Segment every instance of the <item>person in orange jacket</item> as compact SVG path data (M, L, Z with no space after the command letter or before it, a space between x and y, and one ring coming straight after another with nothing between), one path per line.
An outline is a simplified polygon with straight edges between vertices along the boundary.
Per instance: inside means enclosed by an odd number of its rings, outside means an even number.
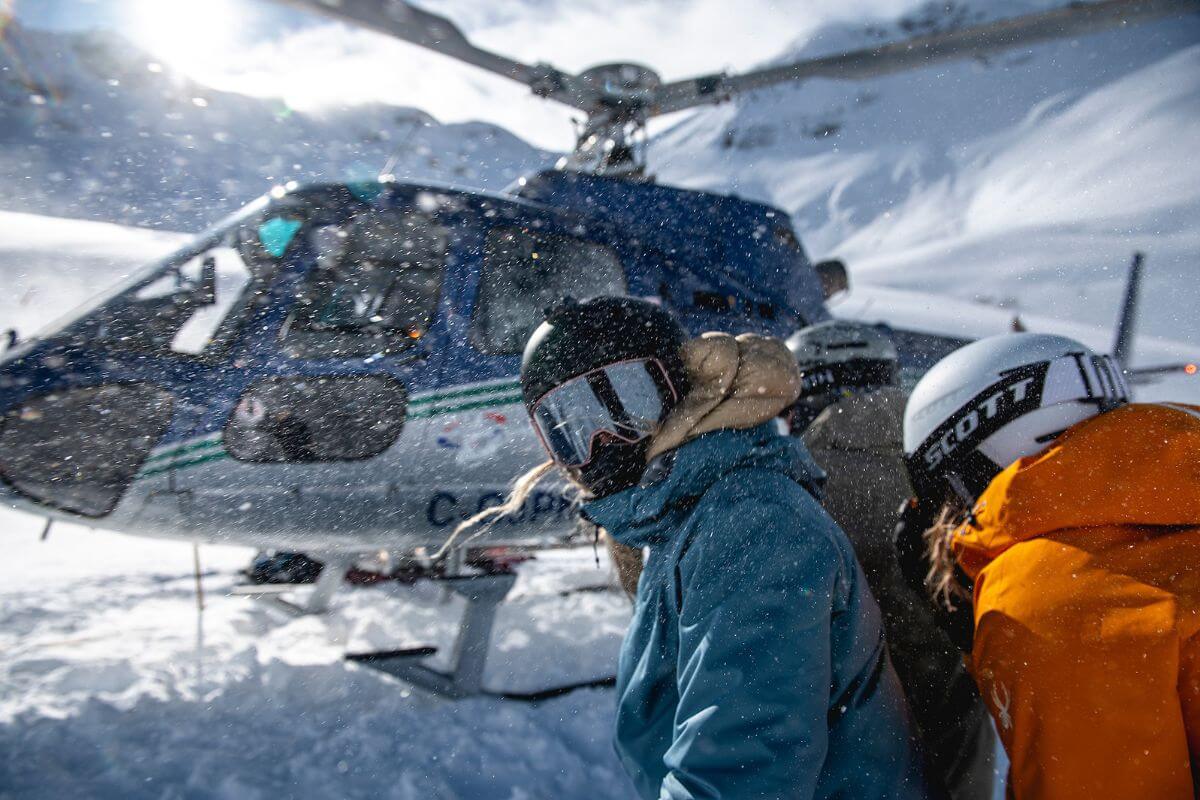
M905 418L906 462L920 496L945 499L946 514L928 533L931 586L945 598L971 597L974 615L972 670L1011 760L1008 795L1019 800L1083 798L1181 800L1200 797L1200 407L1172 403L1130 404L1119 366L1067 338L1037 334L1010 334L969 344L937 364L914 389Z

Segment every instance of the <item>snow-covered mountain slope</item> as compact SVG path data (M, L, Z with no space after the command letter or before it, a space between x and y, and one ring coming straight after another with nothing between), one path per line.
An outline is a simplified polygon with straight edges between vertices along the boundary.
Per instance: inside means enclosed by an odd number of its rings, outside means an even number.
M361 105L304 113L291 110L281 102L210 90L175 74L115 34L99 31L78 34L29 30L12 23L4 31L0 59L0 201L4 209L185 230L198 230L284 180L338 180L376 176L386 168L400 177L446 181L499 190L521 174L546 164L552 157L499 128L481 123L442 125L422 111L378 105Z
M729 191L781 205L792 214L808 250L817 257L843 257L855 282L944 294L1112 329L1128 264L1134 250L1144 250L1147 264L1142 330L1156 336L1200 342L1200 186L1200 15L1021 50L985 61L956 62L879 79L855 82L816 81L766 90L696 113L654 140L650 157L660 178L674 184ZM1042 1L1011 4L937 3L892 22L829 27L776 60L809 57L980 21L1002 9L1005 16L1055 4Z

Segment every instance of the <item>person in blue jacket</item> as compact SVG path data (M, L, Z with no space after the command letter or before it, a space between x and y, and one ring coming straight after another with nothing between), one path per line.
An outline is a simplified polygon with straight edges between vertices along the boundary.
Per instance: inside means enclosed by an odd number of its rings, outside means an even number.
M521 369L524 397L537 433L553 461L584 493L583 513L620 543L649 551L639 583L633 619L621 651L617 687L616 749L642 798L924 798L930 796L905 699L886 652L879 613L847 539L814 498L822 475L799 442L780 433L772 420L795 400L800 385L796 363L781 341L750 335L709 334L689 342L670 314L651 303L626 298L600 298L553 308L527 344Z

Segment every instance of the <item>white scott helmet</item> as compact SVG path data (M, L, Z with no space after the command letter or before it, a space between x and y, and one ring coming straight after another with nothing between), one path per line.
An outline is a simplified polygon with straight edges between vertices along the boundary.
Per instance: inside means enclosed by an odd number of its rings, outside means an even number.
M1039 452L1063 431L1077 423L1127 402L1130 395L1119 366L1111 356L1098 356L1076 340L1048 334L1016 333L986 338L963 347L941 360L921 378L909 398L904 418L904 448L908 471L919 497L929 497L948 487L972 503L1000 471L1019 458Z
M899 353L892 341L875 327L859 323L833 320L820 323L800 330L787 340L787 346L796 358L802 377L801 397L831 389L878 387L895 384Z

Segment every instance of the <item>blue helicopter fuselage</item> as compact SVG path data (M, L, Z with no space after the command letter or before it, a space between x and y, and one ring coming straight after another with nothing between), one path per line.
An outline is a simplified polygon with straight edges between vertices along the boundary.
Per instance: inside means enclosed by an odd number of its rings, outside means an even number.
M549 171L524 180L513 194L486 194L439 186L379 182L290 187L247 207L46 332L16 347L0 359L0 477L5 501L36 513L134 533L315 551L393 549L440 544L456 523L501 499L514 478L543 458L523 412L517 380L521 346L543 307L559 294L621 293L651 299L670 309L692 333L714 330L782 335L827 317L818 281L783 212L739 198ZM486 543L537 544L557 540L574 525L570 506L557 488L533 494L525 511L489 532Z

